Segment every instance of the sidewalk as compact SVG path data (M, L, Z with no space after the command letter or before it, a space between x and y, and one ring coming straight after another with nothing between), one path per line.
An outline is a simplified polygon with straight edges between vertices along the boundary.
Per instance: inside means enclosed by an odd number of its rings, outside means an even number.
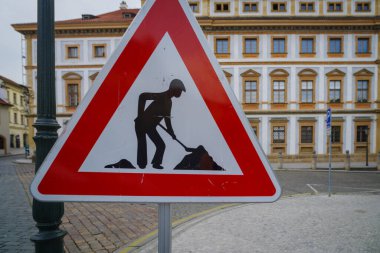
M344 252L377 252L380 248L380 218L380 195L334 195L330 198L324 195L305 196L290 198L282 198L278 202L266 204L248 204L220 211L194 221L189 222L178 227L173 232L173 253L187 252L208 253L237 252L241 253L264 252ZM132 252L146 253L157 252L157 238L141 248ZM128 252L122 250L118 252Z
M23 155L21 154L25 155L25 149L23 148L10 148L9 152L6 154L3 153L3 149L0 153L0 157L4 157L18 155Z

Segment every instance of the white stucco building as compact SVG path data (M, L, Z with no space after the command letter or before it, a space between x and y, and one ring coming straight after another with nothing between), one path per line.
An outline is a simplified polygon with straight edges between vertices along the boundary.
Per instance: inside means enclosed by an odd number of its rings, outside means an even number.
M334 159L341 159L347 150L356 160L364 159L364 153L368 144L371 159L375 159L375 154L380 151L379 86L379 27L380 3L376 0L320 0L196 0L188 2L200 24L209 43L219 61L234 92L249 119L266 154L273 158L281 151L287 159L296 160L309 159L313 151L322 159L327 158L327 142L325 121L327 108L331 107L333 111L333 122L332 126ZM84 15L79 19L56 22L56 71L57 119L59 124L64 125L91 86L97 74L118 44L121 37L139 9L129 9L123 4L114 12L98 15ZM36 23L12 25L16 30L25 36L27 56L26 67L28 88L36 95ZM36 118L36 100L32 97L30 104L32 112L29 124Z

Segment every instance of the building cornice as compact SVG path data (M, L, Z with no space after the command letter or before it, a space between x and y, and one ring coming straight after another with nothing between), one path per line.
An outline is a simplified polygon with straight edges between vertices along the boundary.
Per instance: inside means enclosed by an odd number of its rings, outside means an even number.
M290 17L203 17L196 17L203 30L208 31L293 31L305 30L310 31L376 31L380 30L380 17L327 17L323 16L317 17ZM74 35L87 35L103 33L110 34L123 34L131 23L130 19L123 22L102 22L84 23L80 22L64 23L55 23L56 35L63 35L67 34ZM13 24L12 26L15 30L24 35L35 35L37 30L37 23L28 23L26 24Z

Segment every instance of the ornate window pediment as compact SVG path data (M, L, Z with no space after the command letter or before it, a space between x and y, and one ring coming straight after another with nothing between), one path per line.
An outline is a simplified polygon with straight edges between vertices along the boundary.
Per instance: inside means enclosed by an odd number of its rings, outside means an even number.
M298 76L317 76L318 74L315 70L311 69L305 69L301 70L298 74Z
M272 77L288 77L289 75L289 74L286 70L280 69L275 69L277 70L273 70L269 75Z
M260 77L261 75L261 74L257 72L252 69L250 69L246 71L242 73L241 72L241 77Z
M61 77L65 80L82 80L82 76L77 73L73 72L69 72L65 74Z
M342 71L338 69L335 69L331 71L327 73L326 72L326 76L345 76L346 74Z
M98 72L91 74L89 77L90 80L94 81L98 75L100 73Z
M373 76L374 74L374 73L366 69L362 69L354 73L354 76Z

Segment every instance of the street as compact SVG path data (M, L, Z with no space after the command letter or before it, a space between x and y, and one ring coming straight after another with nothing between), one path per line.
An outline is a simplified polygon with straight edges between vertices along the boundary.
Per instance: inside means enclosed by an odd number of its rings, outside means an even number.
M65 247L67 252L113 252L126 246L155 230L157 226L157 205L151 204L103 203L65 203L65 214L62 220L62 228L69 232L65 239ZM34 248L28 237L37 232L32 217L31 206L32 200L28 190L34 174L34 164L16 164L12 162L22 156L13 156L11 157L0 157L0 178L2 194L0 198L1 203L0 214L0 252L33 252ZM314 195L325 195L327 191L327 183L328 175L326 171L297 170L277 171L276 172L283 190L283 197L303 195L308 199ZM359 194L379 196L380 192L380 172L356 172L336 171L332 173L332 194L343 195ZM200 216L201 211L204 215L208 209L219 210L226 205L216 204L173 204L173 222L181 223Z

